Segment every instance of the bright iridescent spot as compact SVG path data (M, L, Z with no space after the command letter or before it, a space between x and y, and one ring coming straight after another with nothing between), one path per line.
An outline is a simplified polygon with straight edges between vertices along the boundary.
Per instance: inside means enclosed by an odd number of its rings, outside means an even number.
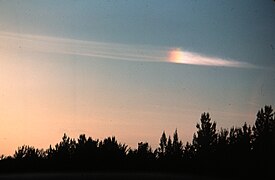
M250 68L254 68L256 67L252 65L244 62L242 62L215 57L211 57L204 55L192 52L184 51L178 48L174 49L173 49L168 52L168 61L173 63L188 64L192 65L209 66L213 66L232 67L237 67Z
M184 60L184 54L179 48L177 49L171 50L169 53L169 61L175 63L185 63Z

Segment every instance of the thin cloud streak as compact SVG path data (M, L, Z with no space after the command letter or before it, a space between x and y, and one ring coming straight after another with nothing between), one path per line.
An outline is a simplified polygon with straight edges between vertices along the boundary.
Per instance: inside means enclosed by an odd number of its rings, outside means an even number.
M200 54L186 51L183 51L178 48L177 49L171 50L169 53L169 61L174 63L185 64L197 65L206 66L228 67L245 68L255 68L257 67L253 65L248 63L230 60L226 60L221 58L213 57L209 57L201 55Z
M18 51L25 51L45 53L66 54L92 57L108 59L124 60L133 61L167 61L167 50L148 46L138 46L121 44L113 43L105 43L93 41L85 41L70 39L57 38L44 36L24 35L19 35L19 34L0 32L0 38L3 43L2 45L0 44L1 49L15 50Z
M82 56L98 58L103 59L108 59L132 61L159 62L166 62L186 64L194 65L207 66L220 66L224 67L247 68L257 68L254 65L247 63L236 61L213 57L209 57L196 53L186 51L176 50L171 50L171 48L164 48L141 45L130 45L114 43L109 43L93 41L87 41L71 39L59 38L55 37L43 36L24 34L19 34L7 32L0 32L0 37L1 41L0 46L0 50L7 50L10 52L34 52L47 53L62 54Z

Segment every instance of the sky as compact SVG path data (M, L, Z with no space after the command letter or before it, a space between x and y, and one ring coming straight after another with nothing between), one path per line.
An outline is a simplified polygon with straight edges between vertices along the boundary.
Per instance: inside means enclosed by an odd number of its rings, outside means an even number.
M176 128L182 141L191 141L196 130L195 126L203 112L209 112L213 121L217 122L218 128L224 127L241 126L246 122L253 126L257 111L265 105L275 105L275 75L275 4L273 0L257 1L252 0L236 1L192 0L188 1L176 0L124 0L114 1L34 0L19 1L13 0L0 0L0 154L12 155L17 147L25 144L44 149L60 141L64 132L74 138L83 133L96 139L102 139L108 136L116 136L119 141L135 148L140 141L149 142L153 149L157 147L162 131L172 135Z

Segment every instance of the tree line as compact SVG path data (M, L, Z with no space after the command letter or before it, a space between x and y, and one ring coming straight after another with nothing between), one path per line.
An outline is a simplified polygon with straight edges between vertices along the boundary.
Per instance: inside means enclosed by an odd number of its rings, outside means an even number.
M222 128L217 131L216 122L212 120L209 113L204 113L201 115L200 122L196 124L197 130L193 137L192 142L183 143L179 138L177 128L172 136L167 136L165 131L161 134L159 145L156 149L152 149L148 142L139 142L137 148L133 149L122 143L118 142L115 137L108 137L102 140L94 139L83 134L76 139L71 138L64 134L61 141L45 150L26 145L20 146L12 156L2 157L0 161L0 171L4 172L31 171L108 171L150 171L185 172L214 175L242 175L244 176L272 174L274 168L275 156L275 114L271 106L266 106L259 110L256 116L255 124L251 126L245 123L240 127L233 127L229 129Z

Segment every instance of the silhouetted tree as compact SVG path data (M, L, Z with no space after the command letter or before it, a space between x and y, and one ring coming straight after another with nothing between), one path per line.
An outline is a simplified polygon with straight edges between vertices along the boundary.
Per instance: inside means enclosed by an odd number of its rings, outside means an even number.
M251 155L252 145L251 147L252 134L251 127L244 123L244 124L241 128L239 127L232 127L230 130L228 140L228 146L226 150L225 151L229 154L222 156L228 158L228 162L229 168L236 172L236 171L240 171L242 168L244 171L240 173L245 174L246 170L250 168Z
M263 110L263 107L259 112L258 110L257 117L255 123L253 127L253 136L254 134L253 145L254 151L261 153L270 154L275 152L275 120L273 110L271 106L265 106Z
M139 158L144 160L145 161L152 160L154 159L154 155L151 148L148 143L149 142L142 143L144 142L142 142L138 143L138 145L137 154Z
M242 127L240 134L239 140L241 145L241 150L243 154L247 154L251 151L252 145L252 131L250 126L245 122L245 123Z
M102 141L99 142L99 154L101 158L102 161L107 163L108 162L110 166L113 166L113 164L117 164L119 160L120 161L124 161L125 160L128 148L127 145L116 142L118 141L114 138L116 137L109 137L107 138L106 138Z
M187 142L184 148L184 152L183 157L184 155L184 160L188 161L189 163L191 159L192 160L193 160L195 156L195 149L194 145L188 142Z
M173 149L171 137L169 136L168 138L167 145L165 149L166 154L165 155L166 157L170 157L172 155Z
M273 174L274 168L275 167L271 164L274 164L275 158L275 114L271 106L265 106L263 110L263 107L259 112L258 110L257 117L255 123L255 124L252 129L253 129L253 155L255 158L254 163L256 166L258 165L257 171L261 172L262 175L270 174L269 175Z
M230 160L228 156L229 156L229 151L228 149L229 145L228 134L229 136L229 131L226 129L221 128L217 135L217 139L216 154L217 161L221 162L219 163L224 163L226 161Z
M22 145L24 146L18 147L18 148L15 152L13 157L15 158L13 159L20 160L32 160L30 161L42 159L44 158L46 154L43 149L39 149L35 148L32 146Z
M138 145L137 149L131 150L133 149L129 149L129 151L127 155L128 159L128 163L129 162L133 165L129 168L131 168L134 170L146 170L153 169L154 167L153 163L156 158L155 154L153 153L152 149L148 143L149 142L139 142Z
M229 130L221 128L217 133L216 128L216 123L211 121L209 113L202 113L200 121L196 126L198 131L194 134L192 143L187 142L185 146L179 139L177 128L172 136L166 136L164 130L161 136L159 144L154 153L148 142L139 142L136 150L128 149L127 145L119 143L114 137L108 137L101 141L86 137L85 134L81 134L77 140L71 138L64 134L61 141L53 147L51 145L46 151L29 146L24 145L18 148L12 157L0 156L0 171L12 171L9 169L21 170L22 173L26 170L40 170L44 169L51 170L62 170L66 171L75 170L147 170L173 171L186 170L198 173L224 173L233 172L239 175L249 175L248 173L253 172L263 177L269 173L272 174L274 168L271 164L275 162L275 115L271 106L266 106L257 113L255 124L252 129L246 122L242 127L233 127ZM211 168L217 170L213 172Z
M176 129L173 135L173 141L172 141L170 136L168 137L168 141L165 132L163 132L161 137L160 140L159 146L156 150L156 153L155 153L158 159L181 159L183 155L183 146L182 141L180 141L178 136L177 129Z
M60 143L56 144L54 149L51 148L48 152L49 153L53 153L50 156L55 160L66 162L71 160L74 152L75 152L76 147L76 143L74 139L72 139L65 134L64 134Z
M237 128L233 126L233 127L230 128L229 137L229 143L230 145L234 145L238 143L238 135L241 130L240 128Z
M181 160L181 159L183 155L183 146L182 141L180 141L178 136L177 129L176 129L173 136L172 151L172 155L174 159L176 159Z
M198 130L196 135L195 133L193 139L193 144L198 154L198 156L204 156L212 154L215 150L215 148L217 141L216 124L214 121L212 124L211 119L209 113L203 113L201 116L201 124L197 124L196 126Z
M76 145L76 147L74 155L74 159L77 161L83 161L87 162L89 161L93 161L97 160L98 154L98 140L94 140L90 137L87 139L85 135L86 134L81 134L78 139Z
M228 135L229 133L227 129L225 129L221 128L221 129L217 135L217 144L219 147L220 148L223 150L227 147L228 143Z
M160 139L159 147L156 152L158 158L163 159L163 157L164 157L166 153L167 139L165 132L164 130Z

